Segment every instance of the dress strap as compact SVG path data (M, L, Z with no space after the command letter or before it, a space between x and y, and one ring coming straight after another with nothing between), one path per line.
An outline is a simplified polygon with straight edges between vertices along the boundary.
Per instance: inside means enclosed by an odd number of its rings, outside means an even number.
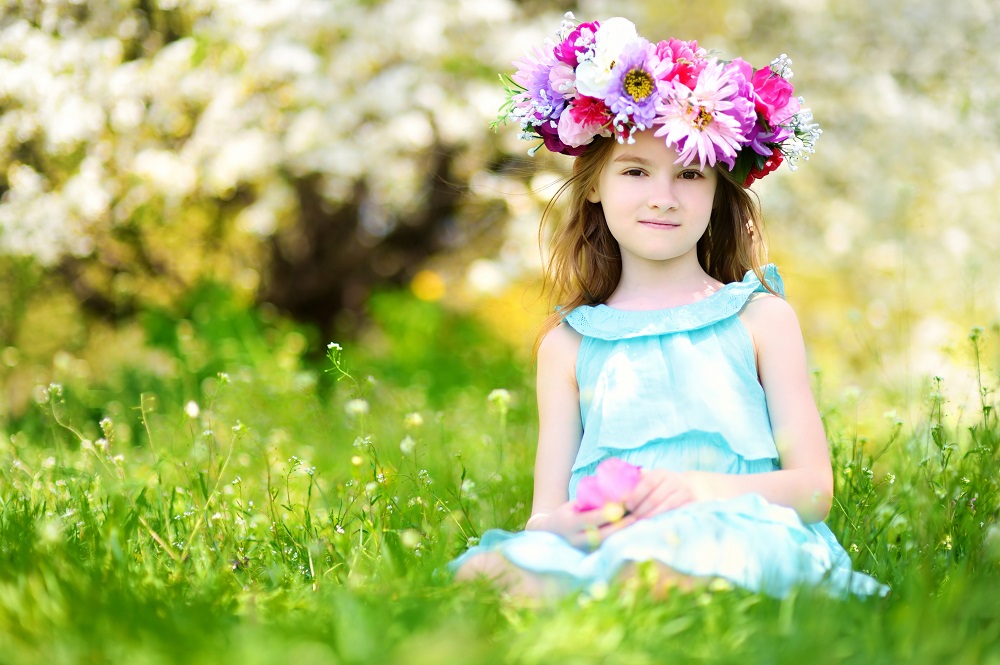
M706 298L692 303L664 309L636 311L621 310L602 304L590 306L579 306L565 316L564 320L579 333L585 336L608 340L624 339L652 335L659 335L694 330L709 326L739 313L754 293L768 291L752 270L747 272L742 281L727 284ZM774 264L767 264L762 271L765 281L778 296L784 297L784 283Z

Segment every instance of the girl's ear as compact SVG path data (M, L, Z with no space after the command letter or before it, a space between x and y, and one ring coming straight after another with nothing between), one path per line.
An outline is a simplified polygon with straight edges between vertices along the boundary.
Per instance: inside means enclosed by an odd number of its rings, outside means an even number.
M600 196L598 192L596 187L593 187L587 195L586 198L589 202L594 203L600 203Z

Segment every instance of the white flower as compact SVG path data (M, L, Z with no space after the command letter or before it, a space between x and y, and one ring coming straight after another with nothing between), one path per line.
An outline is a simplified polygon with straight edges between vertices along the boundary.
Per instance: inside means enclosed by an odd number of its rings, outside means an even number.
M419 412L408 413L404 418L404 426L408 429L419 427L423 425L423 418Z
M400 449L403 454L407 455L411 455L414 451L416 446L416 442L410 435L406 435L400 443Z
M639 38L634 24L626 19L619 17L615 17L601 23L595 35L595 46L593 56L580 62L576 71L576 85L579 92L586 96L603 99L612 83L612 71L617 57L621 54L626 44Z
M356 398L348 401L345 405L345 410L348 415L352 417L367 415L370 409L368 402L362 399Z
M495 389L489 393L487 398L488 402L500 410L506 411L511 401L511 393L505 389Z
M184 409L189 418L193 419L197 418L200 414L200 408L196 401L191 400L185 405Z

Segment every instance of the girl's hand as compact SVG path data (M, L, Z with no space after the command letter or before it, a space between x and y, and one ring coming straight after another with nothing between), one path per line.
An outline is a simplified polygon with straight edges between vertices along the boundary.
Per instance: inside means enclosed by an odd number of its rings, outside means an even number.
M560 535L575 547L582 549L595 549L610 535L634 523L635 519L629 515L610 522L608 517L615 517L612 511L597 509L581 512L577 511L573 501L568 501L549 513L536 515L529 519L526 529L543 530Z
M644 519L679 507L685 504L698 500L696 488L689 475L665 470L644 470L638 484L625 502L629 517L635 519Z

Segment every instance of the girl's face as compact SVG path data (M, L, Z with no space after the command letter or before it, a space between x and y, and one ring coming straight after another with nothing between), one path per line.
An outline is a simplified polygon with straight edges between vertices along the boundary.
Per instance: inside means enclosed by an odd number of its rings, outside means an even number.
M718 176L713 168L702 169L696 164L685 167L674 163L679 155L651 131L636 133L634 145L616 143L599 176L597 184L587 197L589 201L601 204L609 230L620 246L623 264L634 260L661 262L673 260L696 252L697 243L707 229L713 208Z

